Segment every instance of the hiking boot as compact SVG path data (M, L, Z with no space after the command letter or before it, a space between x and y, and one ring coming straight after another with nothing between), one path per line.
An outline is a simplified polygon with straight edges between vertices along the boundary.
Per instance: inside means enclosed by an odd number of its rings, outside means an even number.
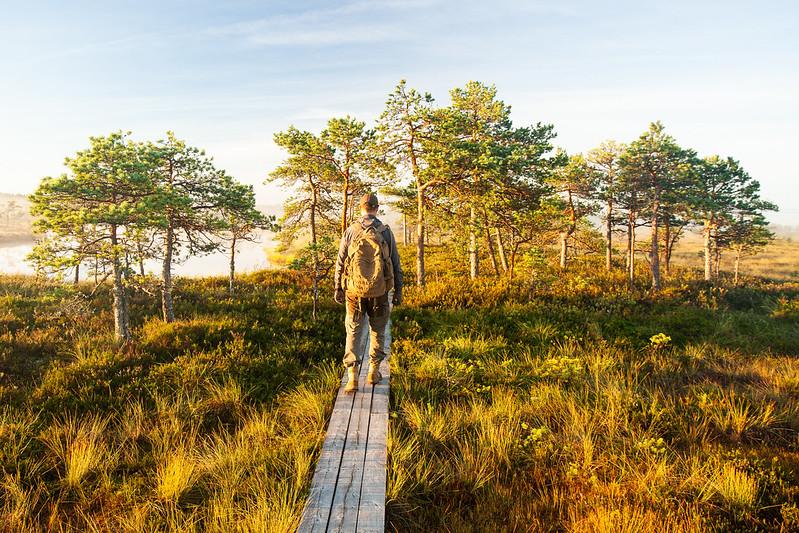
M358 388L358 377L359 371L358 365L353 365L347 368L348 374L348 382L345 387L345 392L357 392Z
M375 364L376 363L370 363L369 371L367 379L369 383L373 385L378 383L382 380L382 375L379 370L379 363Z

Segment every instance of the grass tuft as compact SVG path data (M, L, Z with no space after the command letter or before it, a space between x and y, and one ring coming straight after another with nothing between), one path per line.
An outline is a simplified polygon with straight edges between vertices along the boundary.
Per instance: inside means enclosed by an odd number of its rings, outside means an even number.
M67 416L58 423L50 427L40 438L55 456L62 466L60 472L62 481L68 488L77 489L81 487L83 481L89 473L105 466L109 466L115 459L103 439L103 433L108 423L108 419L94 416L81 420L74 416Z
M200 473L199 465L191 449L185 445L180 445L174 449L166 456L162 458L155 471L155 493L161 499L168 502L177 502L181 496L193 487Z

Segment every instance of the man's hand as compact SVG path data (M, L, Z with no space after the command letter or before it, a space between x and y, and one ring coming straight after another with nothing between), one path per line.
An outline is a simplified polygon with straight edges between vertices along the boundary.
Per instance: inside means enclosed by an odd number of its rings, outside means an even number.
M340 288L335 290L334 296L334 300L336 303L343 304L345 303L345 293L343 289Z
M397 292L396 291L393 295L392 300L392 305L395 307L400 306L402 303L402 294Z

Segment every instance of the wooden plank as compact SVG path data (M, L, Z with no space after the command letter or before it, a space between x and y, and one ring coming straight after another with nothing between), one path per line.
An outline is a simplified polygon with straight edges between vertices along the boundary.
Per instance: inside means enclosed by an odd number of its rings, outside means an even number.
M297 532L322 533L326 532L338 477L338 473L347 435L354 400L354 396L345 392L344 388L347 382L347 372L344 373L334 405L326 435L314 474L308 498L303 513Z
M363 478L359 508L359 513L356 531L360 533L383 533L385 525L386 480L387 472L387 439L390 381L390 370L387 357L380 369L384 370L381 382L374 386L372 400L370 422L367 446L363 469Z
M369 421L371 410L372 386L366 382L368 371L368 348L365 348L359 383L359 391L356 396L352 411L349 430L339 472L338 482L332 505L327 533L354 532L357 524L363 474L363 467L368 439ZM363 343L368 347L369 342Z
M363 356L359 379L359 392L354 395L343 392L347 379L346 371L342 380L327 433L314 476L310 493L298 532L345 532L384 533L387 454L387 437L390 379L389 353L380 368L384 379L374 387L366 382L368 372L370 332L366 324L358 346ZM386 334L390 345L390 322Z
M339 473L349 431L354 403L359 396L344 392L344 388L349 379L346 370L342 378L328 426L325 439L315 471L309 493L297 532L306 533L325 533L328 529L333 502L339 478ZM358 347L362 349L367 343L369 329L365 327ZM360 366L359 386L365 382L364 364Z

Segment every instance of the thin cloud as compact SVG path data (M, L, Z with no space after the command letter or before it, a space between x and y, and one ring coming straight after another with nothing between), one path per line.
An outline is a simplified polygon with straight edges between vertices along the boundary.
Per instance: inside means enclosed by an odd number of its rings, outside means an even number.
M423 35L426 40L436 36L424 30L433 27L440 31L443 26L458 26L462 20L478 18L483 20L500 19L504 16L496 12L494 3L490 6L480 2L462 2L456 7L442 0L419 0L413 1L378 0L356 2L329 9L314 9L291 15L279 15L274 17L210 28L206 32L211 35L236 37L253 46L322 46L384 42L409 42ZM573 5L548 2L520 2L510 1L511 10L518 12L555 13L570 16L580 15L580 11Z
M339 44L348 44L399 41L407 39L412 36L412 32L400 22L401 18L397 16L396 11L411 13L417 12L420 6L431 6L432 2L417 2L403 3L391 1L383 2L360 2L333 9L313 10L294 15L282 15L270 18L207 29L207 34L238 37L249 44L259 46L267 45L278 46L327 46Z
M263 32L250 35L248 40L251 44L260 45L301 46L325 46L345 44L357 44L393 41L400 41L408 38L409 34L399 31L396 27L387 25L380 27L371 25L358 28L329 29L325 30L313 29L305 31L289 31L265 28Z
M125 38L89 43L79 46L47 54L26 58L21 58L15 63L18 65L28 65L46 62L67 57L78 56L93 53L97 51L107 51L113 49L129 49L133 45L137 46L143 43L151 43L163 40L166 38L173 37L180 34L176 32L171 34L143 34Z

